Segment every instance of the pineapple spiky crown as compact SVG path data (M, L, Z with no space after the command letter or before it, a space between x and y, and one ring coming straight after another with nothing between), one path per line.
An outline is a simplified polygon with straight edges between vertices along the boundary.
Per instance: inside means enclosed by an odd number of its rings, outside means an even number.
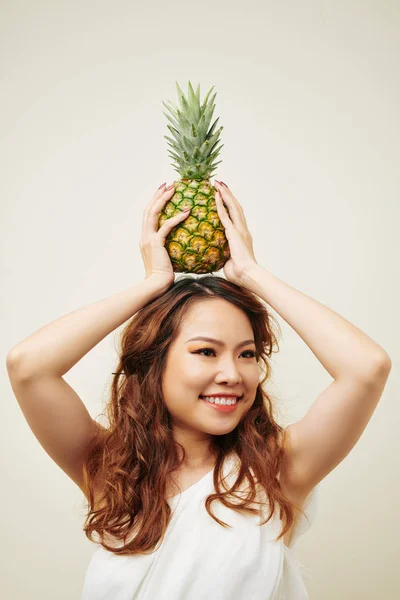
M190 82L188 84L188 98L185 97L177 82L176 83L180 104L180 109L171 102L169 107L164 101L163 103L172 116L164 112L171 124L168 128L175 139L165 136L171 149L169 155L176 162L171 164L183 179L207 180L215 173L215 167L223 161L215 162L223 145L217 147L222 127L215 131L219 118L216 119L210 129L209 128L215 107L214 102L216 93L209 99L214 86L210 89L201 106L200 101L200 84L195 93Z

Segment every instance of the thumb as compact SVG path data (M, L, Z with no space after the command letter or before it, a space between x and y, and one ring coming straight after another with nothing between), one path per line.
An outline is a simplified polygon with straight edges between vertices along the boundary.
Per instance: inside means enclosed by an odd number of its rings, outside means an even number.
M179 222L183 222L188 216L190 212L190 209L188 209L166 220L163 224L158 231L159 236L162 241L166 241L165 240L168 234Z

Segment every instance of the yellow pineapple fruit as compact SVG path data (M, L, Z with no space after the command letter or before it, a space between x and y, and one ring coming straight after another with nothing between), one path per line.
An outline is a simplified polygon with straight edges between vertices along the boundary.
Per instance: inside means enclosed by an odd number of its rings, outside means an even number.
M225 235L225 230L218 216L215 199L216 190L210 182L210 178L215 170L216 165L223 161L215 162L223 145L218 147L220 133L223 127L214 132L218 119L209 127L215 107L213 103L216 95L209 99L213 86L206 96L202 105L200 103L200 85L195 92L189 81L187 99L176 82L181 109L169 102L170 106L163 102L170 114L164 113L172 125L167 125L173 137L165 136L171 149L170 157L176 162L171 164L182 178L174 182L175 192L159 214L158 223L159 228L168 219L180 213L187 208L191 208L188 217L171 230L166 239L165 246L171 260L174 272L192 273L199 274L215 272L221 269L230 257L229 245Z

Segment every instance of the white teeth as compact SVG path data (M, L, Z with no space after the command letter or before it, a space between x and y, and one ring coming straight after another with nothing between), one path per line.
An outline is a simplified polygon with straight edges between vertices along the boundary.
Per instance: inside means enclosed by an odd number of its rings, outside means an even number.
M236 403L237 402L237 398L229 398L229 399L221 397L204 397L203 395L202 399L209 402L224 405L231 405Z

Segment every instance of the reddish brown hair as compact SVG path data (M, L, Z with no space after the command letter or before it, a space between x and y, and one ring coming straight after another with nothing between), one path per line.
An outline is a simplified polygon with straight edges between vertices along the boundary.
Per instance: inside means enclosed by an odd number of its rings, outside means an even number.
M117 554L130 555L153 552L161 544L171 517L171 509L166 499L166 487L170 474L180 466L185 456L184 448L173 439L170 416L163 399L161 384L168 348L178 335L180 323L189 307L194 303L212 297L222 298L240 308L250 320L254 335L257 361L264 377L258 386L254 403L236 428L226 435L212 436L212 445L216 458L214 473L214 485L216 493L207 497L205 506L209 515L223 527L231 527L213 515L210 506L215 499L235 511L261 514L259 510L251 507L252 501L257 503L256 482L266 492L271 509L265 523L272 517L278 503L283 527L276 541L285 535L294 523L294 507L304 514L300 508L285 497L277 478L282 462L284 429L275 420L276 406L263 386L271 376L270 355L279 350L276 332L280 332L279 325L259 298L245 288L214 275L186 276L177 279L167 292L139 310L126 325L121 334L119 364L111 385L111 396L105 408L109 423L106 429L101 427L91 443L84 468L85 494L88 500L88 511L83 529L88 539L93 541L93 533L97 532L101 545L106 549ZM240 468L236 482L229 491L220 488L225 457L234 450L240 460ZM237 491L245 479L250 485L249 495L239 503L230 501L229 496ZM110 537L122 542L119 547L107 544L106 539ZM177 445L184 454L180 460ZM126 541L134 531L134 539Z

